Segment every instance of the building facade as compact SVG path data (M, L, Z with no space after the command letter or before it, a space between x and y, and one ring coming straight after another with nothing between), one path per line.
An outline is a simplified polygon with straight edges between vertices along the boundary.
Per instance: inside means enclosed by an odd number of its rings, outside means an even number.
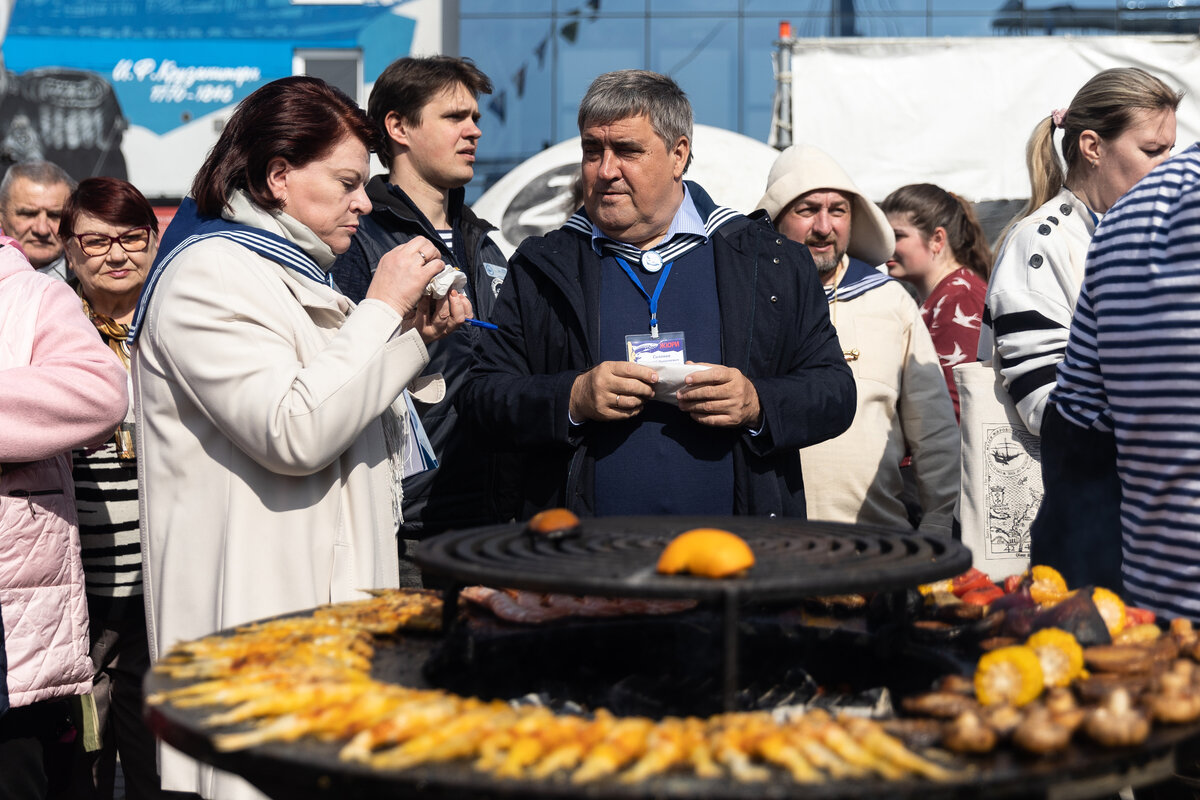
M443 52L471 57L496 83L496 92L482 101L484 137L469 200L527 158L575 134L578 101L596 74L619 68L646 68L672 75L690 95L698 122L766 141L771 131L776 76L772 61L781 21L787 20L795 37L934 37L1197 32L1200 0L999 0L8 0L11 12L0 71L0 164L40 156L62 161L74 175L124 174L150 196L168 199L182 195L233 105L264 82L293 73L315 74L332 81L363 102L377 73L396 56Z

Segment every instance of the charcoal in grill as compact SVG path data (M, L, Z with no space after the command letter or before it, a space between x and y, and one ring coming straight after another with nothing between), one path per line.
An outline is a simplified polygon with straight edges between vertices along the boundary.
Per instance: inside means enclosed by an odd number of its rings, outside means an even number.
M620 715L669 716L707 715L721 712L722 618L713 609L703 608L670 617L586 620L535 627L513 625L482 614L464 616L435 651L423 671L429 683L462 694L508 700L536 693L553 709L571 702L588 709L604 707ZM767 607L745 608L739 628L742 647L735 709L762 710L805 704L860 707L865 715L886 706L882 696L902 696L927 689L942 674L967 668L953 653L844 629L813 629L798 625Z

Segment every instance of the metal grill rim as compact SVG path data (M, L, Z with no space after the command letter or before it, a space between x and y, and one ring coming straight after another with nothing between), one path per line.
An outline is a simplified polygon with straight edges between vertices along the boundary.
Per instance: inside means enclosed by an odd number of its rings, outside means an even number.
M745 599L786 599L818 594L888 590L909 587L958 574L970 567L971 554L960 542L932 534L859 525L747 517L612 517L583 520L581 536L554 541L529 535L520 523L448 532L421 542L415 559L424 571L458 582L537 591L618 596L715 598L735 594ZM696 527L716 527L741 535L756 553L757 563L744 577L718 580L688 576L664 576L653 570L660 552L675 535Z

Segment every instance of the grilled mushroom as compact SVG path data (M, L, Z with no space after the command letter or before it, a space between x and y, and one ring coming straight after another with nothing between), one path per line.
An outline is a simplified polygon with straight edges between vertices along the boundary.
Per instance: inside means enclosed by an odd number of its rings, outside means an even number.
M1125 645L1144 645L1159 640L1162 636L1162 631L1155 623L1145 623L1130 626L1120 631L1114 638L1114 644Z
M1086 704L1101 703L1115 690L1120 689L1125 691L1131 696L1136 697L1146 690L1150 682L1150 672L1132 674L1110 673L1095 673L1086 678L1078 679L1073 685L1081 701Z
M1086 716L1086 710L1079 706L1070 690L1065 688L1053 688L1047 694L1045 700L1045 706L1057 723L1070 728L1072 732L1082 724Z
M1147 701L1148 706L1155 720L1170 724L1180 724L1193 722L1200 717L1200 689L1193 683L1194 671L1194 662L1180 659L1174 662L1172 668L1159 677L1154 688Z
M942 737L942 743L946 748L955 752L978 754L991 752L995 748L998 738L995 731L983 721L979 713L973 710L967 710L956 716L952 721L945 724Z
M1154 655L1149 649L1125 645L1098 645L1084 648L1084 660L1088 668L1099 672L1128 674L1145 672L1150 669L1154 661Z
M1063 723L1043 704L1029 710L1014 732L1013 737L1014 744L1026 752L1043 755L1061 751L1069 744L1074 728Z
M1011 704L1000 704L984 708L983 715L986 722L1000 737L1009 737L1024 718L1021 711Z
M1200 641L1200 637L1195 630L1190 619L1184 618L1176 618L1170 621L1169 631L1170 635L1179 645L1182 651L1190 651Z
M939 679L935 684L934 689L938 692L946 692L963 695L974 698L975 690L972 678L956 673L950 673Z
M945 719L953 719L965 711L970 711L978 709L979 705L975 699L961 694L943 691L936 691L909 697L902 699L902 708L909 713Z
M1087 735L1101 745L1111 747L1126 747L1139 745L1148 737L1150 730L1150 723L1147 716L1132 706L1129 693L1124 688L1118 688L1110 694L1104 705L1089 713L1084 724Z
M1184 650L1192 649L1196 642L1200 642L1200 634L1196 634L1195 627L1192 626L1192 620L1187 619L1182 616L1176 616L1176 618L1171 620L1171 625L1168 629L1173 639L1180 644L1180 648Z

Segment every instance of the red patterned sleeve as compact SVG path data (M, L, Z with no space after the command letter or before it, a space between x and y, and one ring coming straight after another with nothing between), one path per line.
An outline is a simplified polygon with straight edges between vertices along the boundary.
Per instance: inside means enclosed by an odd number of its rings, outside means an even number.
M968 270L959 269L941 281L922 306L922 316L930 332L954 405L957 418L959 411L959 399L951 368L959 364L975 361L986 292L986 283Z

